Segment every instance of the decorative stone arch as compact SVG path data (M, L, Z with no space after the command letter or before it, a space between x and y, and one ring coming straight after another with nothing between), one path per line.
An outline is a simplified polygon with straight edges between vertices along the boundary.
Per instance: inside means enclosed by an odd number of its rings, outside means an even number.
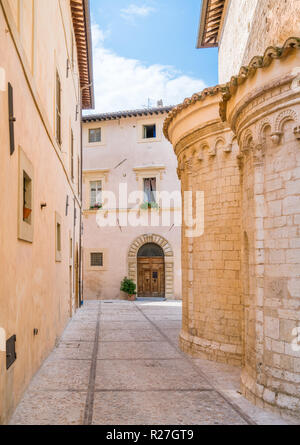
M199 144L200 150L204 151L205 150L209 150L210 146L209 142L206 140L205 140L200 143Z
M254 144L254 136L251 130L249 129L248 128L242 138L241 149L242 152L247 152L247 151L252 149Z
M265 133L267 128L271 128L270 129L271 134L273 134L273 123L271 119L267 118L265 119L259 124L257 138L261 143L263 143L265 139Z
M170 244L166 239L159 235L153 234L146 234L140 236L134 240L129 249L128 254L128 277L137 283L137 257L139 249L144 245L149 243L153 243L159 245L163 249L165 260L165 295L167 299L174 298L174 255L173 250Z
M215 139L214 146L214 154L217 155L220 151L224 151L226 146L226 141L224 137L223 136L219 136Z
M232 132L230 132L229 138L227 144L225 140L224 145L225 143L223 150L226 153L231 153L233 150L233 146L235 142L238 146L237 138L236 134L235 134Z
M291 109L287 109L282 112L277 116L275 124L275 132L280 133L284 132L283 131L283 127L285 123L285 122L289 121L293 120L291 121L297 122L298 118L297 112L296 111Z

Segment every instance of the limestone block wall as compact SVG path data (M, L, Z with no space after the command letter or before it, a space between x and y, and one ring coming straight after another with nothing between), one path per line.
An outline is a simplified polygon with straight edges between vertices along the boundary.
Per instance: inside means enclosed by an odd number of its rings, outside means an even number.
M240 175L237 157L238 147L228 126L221 123L219 116L218 102L221 96L217 95L210 98L206 98L183 110L170 124L169 133L176 144L175 149L178 159L178 173L182 183L183 208L186 208L189 198L186 192L191 191L193 195L193 207L187 211L199 222L201 218L204 222L204 231L190 236L188 222L185 214L182 238L183 311L183 322L180 340L182 349L191 354L212 360L239 365L242 359L242 320L240 244L241 222L240 206L241 202ZM204 214L197 214L196 193L204 194ZM186 130L182 138L177 136L184 125ZM209 114L211 118L208 123L204 121ZM198 122L199 127L193 127Z
M165 122L164 132L172 142L178 158L178 172L182 183L183 203L187 203L186 192L204 191L204 231L196 237L187 237L187 226L183 226L182 238L183 284L183 324L180 340L182 349L195 356L242 365L241 383L243 394L254 403L293 418L300 419L300 350L299 346L300 318L300 90L300 38L289 38L281 48L269 47L261 57L256 57L225 85L214 87L194 95L172 110ZM195 204L188 213L196 214Z
M299 378L300 352L297 346L297 334L300 323L300 251L299 247L300 233L299 219L300 209L300 140L299 132L300 90L294 68L300 64L299 50L290 49L297 43L293 39L285 48L284 52L274 52L276 60L271 63L262 64L237 88L228 87L231 93L227 109L227 118L239 141L242 178L242 226L243 234L242 261L245 310L245 365L242 375L242 388L245 395L256 404L266 406L285 414L300 415L300 382Z

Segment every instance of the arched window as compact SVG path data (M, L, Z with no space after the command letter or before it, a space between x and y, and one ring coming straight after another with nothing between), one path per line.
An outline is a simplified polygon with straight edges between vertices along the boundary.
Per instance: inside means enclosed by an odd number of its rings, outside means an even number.
M147 243L140 248L137 255L139 258L142 257L164 257L164 253L162 248L158 245L154 243Z

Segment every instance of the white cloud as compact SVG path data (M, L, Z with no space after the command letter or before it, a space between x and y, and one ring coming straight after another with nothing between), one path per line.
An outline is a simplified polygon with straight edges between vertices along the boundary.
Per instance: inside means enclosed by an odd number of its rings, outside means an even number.
M131 19L134 17L145 17L156 11L153 7L147 6L146 5L140 6L134 4L130 4L126 9L122 9L121 12L121 16L126 19Z
M93 25L92 30L93 34L94 52L94 80L96 107L95 112L110 112L120 110L132 109L145 107L148 103L148 98L151 98L151 105L155 107L158 100L163 99L164 105L174 105L181 102L187 97L201 90L206 87L203 81L183 74L175 70L173 67L160 65L152 65L148 66L139 60L133 59L125 58L104 47L105 35L101 30L98 25Z

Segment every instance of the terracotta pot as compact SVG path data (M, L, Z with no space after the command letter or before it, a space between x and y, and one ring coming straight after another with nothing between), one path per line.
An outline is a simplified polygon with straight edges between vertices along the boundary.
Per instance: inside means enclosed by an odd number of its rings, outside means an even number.
M32 211L31 209L24 207L23 210L23 218L24 220L28 219Z
M128 300L131 301L135 301L136 300L136 296L134 295L128 295Z

